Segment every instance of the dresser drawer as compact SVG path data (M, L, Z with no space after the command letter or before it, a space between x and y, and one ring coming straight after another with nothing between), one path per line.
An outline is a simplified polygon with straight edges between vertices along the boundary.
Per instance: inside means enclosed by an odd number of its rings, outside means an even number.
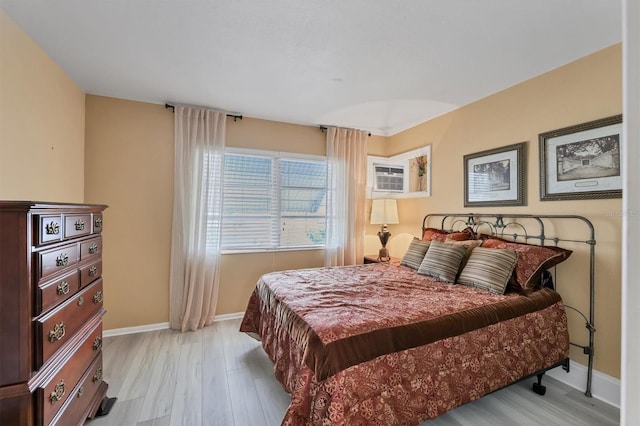
M63 231L62 216L60 215L38 215L36 218L37 227L36 225L37 233L34 242L37 245L60 241L62 240Z
M92 215L93 221L93 228L92 233L97 234L101 233L103 228L103 217L102 213L95 213Z
M80 288L79 272L76 268L63 276L51 281L39 285L38 288L39 295L38 297L39 303L38 303L36 315L46 311L74 295Z
M83 261L91 257L100 256L102 252L102 237L95 238L85 241L80 244L80 260Z
M64 234L64 238L71 238L80 236L89 235L92 231L91 222L92 224L92 218L91 214L87 214L83 215L69 215L64 217L65 223Z
M94 315L102 308L102 278L95 282L66 301L52 311L35 319L36 329L36 367L38 368L44 363L61 347Z
M37 395L43 402L43 424L48 425L59 410L64 406L67 399L75 397L74 391L78 386L84 374L88 371L94 360L101 356L101 349L94 349L94 340L98 332L101 337L101 325L87 333L82 341L75 351L71 354L65 363L44 383L36 389Z
M78 262L78 244L70 244L61 248L40 252L38 254L38 278L41 280L48 276L73 266L76 266Z
M96 258L96 260L88 263L80 267L80 284L81 288L84 287L102 276L102 262L100 258Z
M85 372L64 407L52 421L50 425L70 426L83 424L87 417L92 415L92 407L95 403L95 399L102 383L102 354L99 355Z

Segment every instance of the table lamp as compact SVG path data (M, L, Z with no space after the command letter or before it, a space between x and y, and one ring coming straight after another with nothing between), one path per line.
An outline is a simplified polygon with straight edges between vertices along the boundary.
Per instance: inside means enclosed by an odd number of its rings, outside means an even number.
M395 199L374 199L372 202L372 206L370 220L371 224L381 224L381 229L378 234L382 247L379 251L378 261L385 262L390 260L389 252L386 245L391 234L388 230L388 224L398 224L399 222L397 208L397 204Z

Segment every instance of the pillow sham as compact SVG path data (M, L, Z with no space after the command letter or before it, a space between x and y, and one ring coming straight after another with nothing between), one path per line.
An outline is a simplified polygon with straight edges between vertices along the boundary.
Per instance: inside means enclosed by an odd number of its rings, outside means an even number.
M427 240L429 241L434 240L441 241L450 240L461 241L475 239L475 233L471 227L468 227L460 231L448 231L435 228L426 228L423 233L423 240Z
M460 245L466 246L466 251L460 264L459 269L459 273L463 269L467 262L473 250L481 245L483 241L481 240L468 240L464 241L448 240L444 240L445 244L449 244Z
M447 244L436 240L432 240L428 250L418 270L418 274L429 276L443 282L454 283L457 275L459 266L466 251L466 246L460 245Z
M401 260L401 264L415 270L418 270L425 256L430 245L430 241L423 241L419 239L414 237L407 251Z
M518 253L512 250L483 248L481 247L473 250L466 265L460 274L457 283L486 290L492 293L499 294L504 294L510 279L518 260Z
M571 255L573 251L553 246L541 246L508 241L498 237L490 236L483 243L481 247L486 248L515 250L518 254L518 260L514 272L517 283L524 289L531 289L536 290L541 288L541 276L544 271L564 261Z

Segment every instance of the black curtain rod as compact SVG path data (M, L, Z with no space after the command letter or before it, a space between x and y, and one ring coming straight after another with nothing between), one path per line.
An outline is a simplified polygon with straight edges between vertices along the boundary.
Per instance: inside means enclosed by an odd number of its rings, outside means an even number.
M243 116L242 115L238 115L230 114L226 113L227 117L229 117L233 118L234 122L238 120L238 119L242 120L243 118ZM167 103L165 103L165 108L167 109L171 109L174 113L175 111L175 106Z
M328 129L326 128L328 127L321 125L319 126L319 127L322 132L323 132ZM371 133L369 132L366 134L370 137L371 137Z

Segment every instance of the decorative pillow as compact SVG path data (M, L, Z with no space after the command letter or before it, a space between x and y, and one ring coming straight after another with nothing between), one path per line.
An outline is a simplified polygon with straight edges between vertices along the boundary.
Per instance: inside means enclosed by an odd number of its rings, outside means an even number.
M524 289L539 289L541 285L540 280L542 273L546 270L564 261L571 255L573 251L551 246L541 246L507 241L497 237L492 236L485 240L481 247L486 248L495 248L512 250L518 252L518 261L514 273L518 284Z
M504 294L506 288L518 260L518 255L515 251L502 249L492 249L479 247L473 250L469 259L466 265L460 274L457 283L465 285L480 288L496 294Z
M473 239L475 239L475 233L471 227L468 227L460 231L453 232L439 229L435 228L426 228L423 233L423 240L427 240L430 241L434 240L441 241L449 240L462 241Z
M443 241L447 244L461 245L466 247L466 252L463 258L459 267L459 272L463 269L467 262L473 250L481 245L483 241L481 240L468 240L464 241L448 240Z
M417 238L414 238L411 243L407 251L403 257L400 264L406 266L415 270L418 270L425 255L430 245L430 241L423 241Z
M466 247L462 246L444 243L436 240L432 240L429 248L418 270L419 274L429 276L443 282L454 283L457 275L459 266L466 251Z

